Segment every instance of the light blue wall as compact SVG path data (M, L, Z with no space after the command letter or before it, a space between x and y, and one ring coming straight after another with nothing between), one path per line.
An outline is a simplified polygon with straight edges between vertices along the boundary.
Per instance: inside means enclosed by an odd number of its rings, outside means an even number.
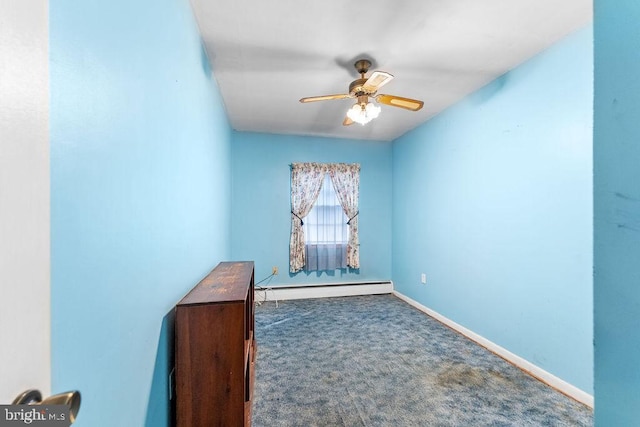
M256 279L260 280L270 275L272 266L278 266L280 274L264 284L275 285L343 282L354 281L391 280L391 143L379 142L234 132L232 146L232 236L232 258L254 260L256 264ZM289 165L294 162L340 162L361 164L359 231L361 268L358 273L338 270L333 274L322 272L289 274L290 202L290 170Z
M393 149L393 277L395 289L589 393L593 391L592 306L592 29L588 28L576 33L468 97L430 121L394 142ZM419 283L422 272L427 274L427 286Z
M640 426L640 371L637 366L640 359L640 76L640 3L635 0L623 0L615 2L595 0L595 34L594 175L595 349L595 390L596 404L595 417L597 426Z
M51 135L52 369L53 392L80 389L83 400L76 426L170 426L167 377L172 358L171 311L174 304L216 264L230 257L230 130L187 0L89 1L58 0L50 2Z

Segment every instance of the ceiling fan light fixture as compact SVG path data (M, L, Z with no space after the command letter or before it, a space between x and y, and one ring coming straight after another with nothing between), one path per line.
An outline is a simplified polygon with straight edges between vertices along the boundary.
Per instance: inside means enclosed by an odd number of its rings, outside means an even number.
M368 123L379 116L381 109L380 107L370 102L365 103L357 103L352 106L347 112L347 117L348 117L355 122L364 125Z
M350 83L348 93L342 94L316 96L301 98L300 103L349 98L357 98L357 102L348 110L342 124L344 126L349 126L354 123L358 123L364 125L379 116L381 109L378 105L369 102L369 99L375 100L377 103L405 109L412 111L417 111L421 109L423 105L423 101L393 95L383 94L377 94L378 90L389 82L395 77L391 74L384 71L373 71L369 77L365 77L371 65L371 61L365 59L357 60L354 65L360 77Z

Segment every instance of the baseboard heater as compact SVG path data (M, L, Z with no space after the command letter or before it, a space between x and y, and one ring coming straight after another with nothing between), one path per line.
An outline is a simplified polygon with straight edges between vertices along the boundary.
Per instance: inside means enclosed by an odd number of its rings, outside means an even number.
M255 293L256 301L260 302L265 301L275 301L299 299L318 298L350 296L384 294L388 294L393 292L393 283L390 281L377 281L373 282L359 282L337 283L313 284L291 285L282 286L256 287Z

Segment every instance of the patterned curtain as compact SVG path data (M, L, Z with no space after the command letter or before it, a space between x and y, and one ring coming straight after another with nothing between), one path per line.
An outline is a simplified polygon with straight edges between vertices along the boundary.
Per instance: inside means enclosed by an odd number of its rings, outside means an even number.
M360 267L359 260L358 216L359 184L359 180L360 164L330 164L329 171L330 175L339 200L346 215L350 220L346 223L350 226L349 233L349 239L347 247L347 266L356 269Z
M302 218L308 215L318 197L327 168L327 164L309 163L292 163L291 180L291 219L292 223L291 227L290 250L290 272L295 273L303 269L305 265L305 242Z

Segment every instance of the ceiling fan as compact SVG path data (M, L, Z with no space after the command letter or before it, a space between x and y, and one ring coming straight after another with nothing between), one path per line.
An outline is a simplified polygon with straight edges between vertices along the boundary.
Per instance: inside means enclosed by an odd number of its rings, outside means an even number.
M347 126L356 122L364 125L378 116L380 112L380 107L370 102L368 98L372 98L379 103L402 108L413 111L419 111L423 106L423 101L391 95L383 94L377 94L378 89L392 80L395 77L389 73L382 71L375 71L367 78L364 77L372 63L365 59L360 59L353 64L360 75L360 78L353 81L349 86L349 93L345 94L336 94L302 98L299 102L304 103L327 100L351 98L356 98L357 102L347 111L347 115L343 121L343 125Z

